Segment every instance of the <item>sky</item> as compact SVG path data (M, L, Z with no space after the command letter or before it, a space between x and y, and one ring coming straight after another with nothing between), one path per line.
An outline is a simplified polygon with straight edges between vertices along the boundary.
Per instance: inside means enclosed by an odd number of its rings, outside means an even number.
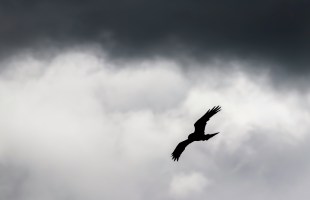
M228 198L242 200L308 199L310 184L310 97L309 82L310 74L308 53L310 49L310 2L306 0L233 1L223 0L170 0L166 1L118 0L89 1L52 0L1 0L0 6L0 199L13 200L97 200L107 199L130 200L151 200L198 199L223 200ZM194 124L208 109L218 105L223 108L207 124L206 133L221 132L207 142L196 142L187 147L178 162L173 162L170 156L176 145L194 131Z

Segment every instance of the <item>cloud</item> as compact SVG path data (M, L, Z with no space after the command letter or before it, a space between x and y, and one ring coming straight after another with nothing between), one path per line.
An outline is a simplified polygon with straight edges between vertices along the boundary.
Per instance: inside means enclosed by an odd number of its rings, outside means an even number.
M205 177L201 174L195 172L190 174L186 175L185 174L175 175L172 180L170 186L170 191L173 196L180 198L185 197L189 197L201 192L203 192L203 190L206 186L208 182Z
M308 71L309 34L309 2L305 0L270 1L254 1L248 2L243 0L233 1L216 1L212 0L204 1L165 1L161 0L144 2L140 0L124 1L72 1L67 0L57 1L2 1L0 5L1 27L0 35L2 57L11 52L22 49L37 48L71 47L77 45L89 44L102 45L112 57L123 57L130 58L153 57L158 55L183 59L185 56L200 60L227 59L248 60L256 62L270 65L275 74L282 73L286 75L302 75Z
M211 199L227 199L228 197L241 199L291 199L292 197L305 198L309 187L309 160L307 154L309 150L309 90L301 93L294 88L284 91L270 87L270 77L268 73L247 73L242 63L226 63L232 66L228 77L223 68L212 67L194 68L190 71L183 70L175 60L139 60L128 62L110 60L92 52L79 51L72 49L47 59L38 59L32 54L26 54L1 63L4 69L0 76L0 187L3 197L9 200L60 199L171 199L177 196L186 199L199 199L207 197ZM169 156L177 144L193 131L193 124L206 110L215 105L220 105L224 108L208 124L206 133L220 131L218 135L207 143L197 142L188 147L177 164Z

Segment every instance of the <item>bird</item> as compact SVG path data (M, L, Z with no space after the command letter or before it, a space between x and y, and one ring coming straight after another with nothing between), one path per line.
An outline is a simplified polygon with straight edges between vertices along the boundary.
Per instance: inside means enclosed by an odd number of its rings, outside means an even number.
M210 118L214 115L220 111L221 111L221 107L219 106L214 106L211 110L209 109L201 118L196 121L194 125L195 129L194 132L188 135L188 139L185 140L179 143L176 147L172 154L171 153L172 160L177 161L178 161L182 153L188 145L195 141L204 141L208 140L218 134L220 132L218 132L211 134L205 134L205 127Z

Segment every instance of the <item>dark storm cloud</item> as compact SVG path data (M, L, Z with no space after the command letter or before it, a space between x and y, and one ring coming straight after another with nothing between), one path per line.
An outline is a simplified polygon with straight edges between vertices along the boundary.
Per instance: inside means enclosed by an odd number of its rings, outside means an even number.
M250 59L275 62L277 64L286 64L291 67L302 69L309 60L306 55L310 48L309 38L310 28L310 22L309 1L303 0L291 0L281 1L275 0L251 1L239 0L235 1L221 0L210 0L206 1L198 0L183 0L179 1L171 0L144 1L140 0L107 0L101 1L91 0L87 1L57 0L32 1L16 0L6 0L0 2L0 38L2 54L22 47L45 46L51 42L55 45L66 46L76 44L102 44L114 56L134 56L166 55L177 56L181 52L201 59L220 56L224 57L242 59Z

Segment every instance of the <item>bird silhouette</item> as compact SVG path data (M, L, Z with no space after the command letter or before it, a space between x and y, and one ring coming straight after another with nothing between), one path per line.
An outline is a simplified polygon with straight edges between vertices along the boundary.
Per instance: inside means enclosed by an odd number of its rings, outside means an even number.
M176 161L178 161L182 153L189 144L195 141L205 141L213 137L219 133L219 132L211 134L205 134L205 127L207 123L208 120L214 115L221 110L221 107L219 106L214 106L211 110L209 109L200 119L196 121L194 125L195 129L194 133L191 133L188 137L188 139L183 141L179 143L171 155L173 160Z

